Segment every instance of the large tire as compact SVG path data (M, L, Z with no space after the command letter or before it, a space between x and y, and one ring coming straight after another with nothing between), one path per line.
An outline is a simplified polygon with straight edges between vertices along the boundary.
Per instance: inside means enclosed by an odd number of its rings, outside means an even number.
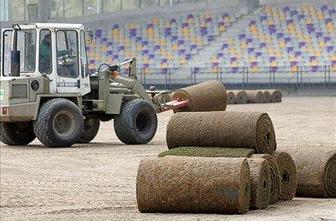
M84 121L84 129L81 138L79 139L79 143L88 143L92 140L94 139L98 132L99 131L100 121L98 118L86 118Z
M146 144L151 141L155 134L157 129L157 117L156 112L150 103L144 100L135 99L127 102L122 106L121 113L115 118L114 123L114 128L117 136L123 143L128 144Z
M0 141L8 145L16 146L25 145L26 145L32 142L36 137L33 130L33 124L30 120L29 122L17 122L13 123L5 122L0 122Z
M79 108L72 102L68 100L60 98L56 98L48 101L42 105L40 109L37 121L34 122L34 131L38 139L45 145L51 147L68 147L72 145L78 141L83 133L84 123L83 117Z

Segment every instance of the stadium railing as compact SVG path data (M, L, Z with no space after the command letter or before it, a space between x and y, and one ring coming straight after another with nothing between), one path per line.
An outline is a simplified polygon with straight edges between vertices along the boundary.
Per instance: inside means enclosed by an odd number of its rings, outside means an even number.
M328 87L331 85L336 85L336 70L327 64L323 66L298 66L296 71L294 72L292 68L287 66L281 67L261 67L259 72L251 71L251 67L238 67L234 68L230 67L204 68L205 67L182 68L137 68L137 75L141 82L147 87L150 85L154 85L160 88L167 88L167 89L199 83L208 80L218 80L227 85L237 85L241 87L266 86L288 85L289 86L293 85L299 87L303 87L306 85L315 85L321 87ZM127 71L123 68L122 73L127 73Z

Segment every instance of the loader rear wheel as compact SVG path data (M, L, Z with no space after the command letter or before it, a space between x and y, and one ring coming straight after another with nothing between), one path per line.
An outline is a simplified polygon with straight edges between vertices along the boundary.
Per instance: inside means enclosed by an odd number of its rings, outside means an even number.
M8 145L15 146L26 145L32 142L36 137L33 130L33 124L30 120L29 122L17 122L13 123L7 122L0 122L0 141Z
M79 143L88 143L92 140L94 139L98 132L99 131L100 121L98 118L86 118L84 121L84 128L83 133L80 139L79 138Z
M128 144L146 144L151 141L155 134L157 129L157 117L156 112L150 103L144 100L135 99L127 102L122 106L121 113L115 118L114 123L114 128L117 136L123 143Z
M34 123L34 131L38 139L45 145L51 147L68 147L72 145L78 141L83 133L84 123L83 117L79 108L72 102L68 100L60 98L56 98L48 101L42 105L39 112L38 119Z

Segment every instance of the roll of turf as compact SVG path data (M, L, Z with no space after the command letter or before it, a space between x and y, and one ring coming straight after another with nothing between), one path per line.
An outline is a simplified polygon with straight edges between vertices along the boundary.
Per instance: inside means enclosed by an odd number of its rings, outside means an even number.
M247 94L245 90L233 90L232 92L235 94L236 98L236 103L239 104L245 104L249 101L248 100Z
M174 112L180 112L203 111L225 111L227 104L227 93L225 88L223 84L219 81L211 80L195 85L177 90L173 95L173 99L184 100L188 100L189 102L188 106L183 108L175 109L174 108Z
M194 146L205 147L216 147L239 148L243 148L254 149L258 153L267 153L271 154L276 148L275 134L272 122L267 113L218 111L219 112L201 112L177 113L168 121L166 138L168 147L170 149L178 147Z
M163 94L159 99L159 103L161 104L169 102L172 100L172 97L170 93L169 94L167 93L168 94Z
M255 158L262 158L266 160L267 160L270 171L270 178L271 176L270 183L270 204L273 204L279 201L280 187L280 182L279 169L277 164L275 160L271 155L267 154L254 154L250 157Z
M138 169L136 191L138 208L140 212L150 212L201 213L212 213L239 214L248 212L250 204L250 173L248 164L246 160L242 158L212 158L190 157L169 157L146 159L141 161Z
M170 94L169 92L169 98L171 102L173 99L173 93L175 92L171 92Z
M246 157L246 158L251 156L255 153L255 149L234 148L220 148L208 147L210 148L202 147L180 147L178 148L174 148L159 154L159 157L172 156L182 156L203 157L231 157L235 158Z
M271 95L271 98L272 102L281 102L282 100L282 95L281 91L277 90L272 90L270 91Z
M264 97L264 103L271 103L272 101L272 99L270 91L266 90L263 91Z
M282 200L290 200L294 198L296 192L297 182L297 173L296 166L292 158L288 153L284 152L279 152L275 151L272 155L276 161L279 168L280 176L280 192L279 199Z
M251 178L251 201L250 208L253 209L264 209L268 207L270 199L270 170L268 164L266 160L261 158L248 158L247 160L250 168Z
M263 209L268 207L270 198L270 192L271 182L270 169L266 160L262 158L257 158L256 157L247 159L250 168L251 176L251 198L250 209ZM184 157L182 156L199 157L223 157L244 158L253 156L254 151L253 149L233 148L212 148L190 147L180 147L182 148L177 148L166 151L159 154L159 157L172 156L177 156Z
M235 94L231 91L228 91L227 94L227 103L230 104L235 104L236 102L236 98Z
M292 157L296 165L298 174L298 183L297 187L296 196L306 197L335 198L336 196L336 148L332 146L333 147L324 146L320 148L309 146L308 147L292 148L285 148L285 151L289 153Z
M246 90L248 101L248 103L264 103L264 93L262 91L258 90L248 90L247 92Z

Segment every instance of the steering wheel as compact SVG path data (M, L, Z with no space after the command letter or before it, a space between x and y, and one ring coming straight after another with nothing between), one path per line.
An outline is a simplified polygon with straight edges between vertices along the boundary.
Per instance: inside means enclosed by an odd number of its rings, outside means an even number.
M72 52L72 50L68 50L66 54L58 57L58 64L61 65L70 65L74 63L75 63L75 59L78 57L76 55L72 55L73 50Z
M66 54L66 55L61 56L57 58L57 63L60 65L70 65L74 63L75 63L75 59L78 57L75 55L70 55Z

